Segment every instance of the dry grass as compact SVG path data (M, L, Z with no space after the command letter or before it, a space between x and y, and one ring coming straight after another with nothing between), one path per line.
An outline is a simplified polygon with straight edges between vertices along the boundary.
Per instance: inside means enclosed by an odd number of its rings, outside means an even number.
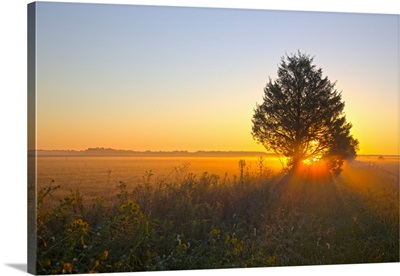
M341 176L337 178L312 177L290 173L286 174L275 173L262 163L236 162L236 176L211 174L212 173L194 174L191 166L183 165L178 167L167 177L159 177L149 170L140 177L112 183L109 179L96 179L97 183L108 183L114 190L106 196L86 196L82 189L69 194L63 187L56 189L58 181L48 183L54 188L38 207L38 274L61 273L131 271L241 267L388 262L399 262L399 233L398 160L375 160L357 161L347 164Z

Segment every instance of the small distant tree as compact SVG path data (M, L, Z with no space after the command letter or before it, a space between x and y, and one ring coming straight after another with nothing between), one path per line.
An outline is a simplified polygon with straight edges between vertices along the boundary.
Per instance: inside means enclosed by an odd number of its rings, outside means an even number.
M313 58L300 52L296 54L283 56L277 70L278 78L272 82L271 78L264 89L263 102L254 109L252 132L253 138L261 144L268 150L289 158L288 168L294 168L305 161L314 162L323 160L331 171L336 174L341 173L341 168L345 159L355 158L358 147L358 142L350 133L352 125L346 121L346 117L343 110L345 105L341 98L341 93L335 89L335 83L330 82L328 78L322 76L322 69L316 67L313 63Z

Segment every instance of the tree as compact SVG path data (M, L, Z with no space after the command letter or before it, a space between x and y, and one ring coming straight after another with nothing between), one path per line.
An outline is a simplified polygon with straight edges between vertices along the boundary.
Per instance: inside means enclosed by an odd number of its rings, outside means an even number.
M313 58L299 52L297 54L287 55L282 58L277 70L278 77L275 81L269 80L264 88L263 103L254 109L252 132L253 138L260 143L268 150L289 158L288 166L293 169L306 162L310 163L318 161L324 161L331 172L339 175L344 159L355 158L358 147L358 142L350 133L351 123L346 122L346 118L343 110L345 105L341 98L341 93L335 89L335 83L330 82L328 78L322 76L322 69L316 67L313 63Z

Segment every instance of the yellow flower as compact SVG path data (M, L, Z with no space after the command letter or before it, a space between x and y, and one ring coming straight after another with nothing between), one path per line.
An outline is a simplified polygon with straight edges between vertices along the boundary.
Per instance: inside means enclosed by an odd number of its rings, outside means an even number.
M105 260L107 259L109 254L108 250L105 250L103 254L102 259Z
M275 266L275 262L276 258L275 256L272 256L268 257L266 261L269 266Z
M237 238L232 238L231 242L233 243L231 244L236 244L237 242Z
M81 230L85 235L88 231L89 224L87 222L83 222L81 226Z
M235 248L233 253L235 254L233 255L236 255L241 252L242 252L243 248L243 243L245 242L241 241Z
M220 234L220 230L216 229L212 229L211 233L214 235L219 235Z
M187 246L185 243L182 243L179 247L181 250L186 251L187 251L188 247Z
M126 204L122 204L119 209L123 211L126 210L127 206Z
M72 266L71 264L67 262L68 263L64 263L62 272L65 273L72 273Z
M128 219L128 215L126 214L124 214L120 216L120 220L123 221L127 221Z
M140 208L140 206L132 200L129 200L125 203L123 204L118 208L122 211L127 211L132 213L133 214L137 214L139 212Z
M78 219L74 221L71 223L72 228L73 227L76 227L81 225L83 221L81 220L83 219Z
M71 223L71 227L74 228L80 228L80 229L83 234L87 234L89 226L89 224L81 219L77 219ZM67 231L68 233L72 233L73 229L68 229Z
M137 214L139 212L139 208L140 208L138 204L134 203L131 207L131 210L133 214Z
M230 235L227 235L224 242L225 244L229 242L230 238Z

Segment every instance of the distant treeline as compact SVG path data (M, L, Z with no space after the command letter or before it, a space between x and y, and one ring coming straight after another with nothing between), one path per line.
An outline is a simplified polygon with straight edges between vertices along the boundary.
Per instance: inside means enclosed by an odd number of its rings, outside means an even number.
M124 150L120 150L109 148L88 148L88 149L79 151L73 150L37 150L37 156L125 156L148 157L246 157L275 156L275 154L262 152L250 151L198 151L194 152L184 151L142 151ZM28 153L29 156L34 156L35 152L34 150L29 150Z

